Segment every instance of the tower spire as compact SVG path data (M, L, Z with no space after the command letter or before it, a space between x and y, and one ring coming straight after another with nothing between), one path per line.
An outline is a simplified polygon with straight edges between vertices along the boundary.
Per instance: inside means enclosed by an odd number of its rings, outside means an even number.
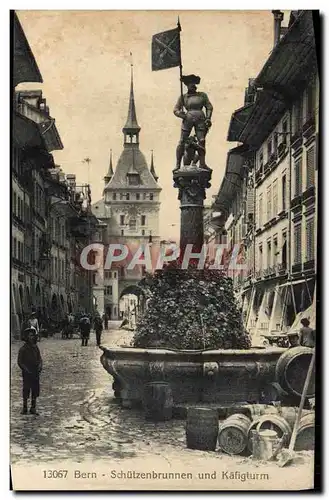
M159 177L157 175L155 171L154 164L154 159L153 150L151 150L151 162L150 171L156 182L157 182Z
M138 124L137 119L135 104L134 93L133 68L133 63L131 58L131 64L130 62L131 70L131 79L130 92L128 112L126 123L123 129L123 132L125 136L125 143L127 143L127 140L130 136L130 143L134 142L133 139L134 135L136 137L136 141L138 144L138 136L141 129ZM132 58L132 53L130 53L131 57Z
M108 172L104 178L105 186L110 181L114 173L113 171L112 154L112 148L110 151L110 160L109 165Z

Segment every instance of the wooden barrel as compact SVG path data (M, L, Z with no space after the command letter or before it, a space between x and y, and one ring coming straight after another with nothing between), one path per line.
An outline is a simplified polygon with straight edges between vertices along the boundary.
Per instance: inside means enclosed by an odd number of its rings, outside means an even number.
M145 412L145 418L149 420L157 421L161 421L170 420L172 416L173 398L171 389L169 384L165 382L152 382L145 385L144 390L143 405Z
M315 440L315 416L314 412L305 415L301 418L299 427L297 433L295 448L296 451L307 450L314 450Z
M186 439L187 447L191 449L206 450L210 450L214 451L216 448L219 426L218 417L218 412L216 409L202 408L188 408L187 412L186 431Z
M251 421L246 415L242 414L234 414L229 417L220 425L218 439L219 445L222 451L226 453L231 455L235 455L243 453L247 447L248 441L248 432L251 422Z
M270 429L275 431L280 439L285 433L286 435L283 445L288 446L290 438L292 431L291 427L285 419L281 416L277 414L268 414L260 417L253 421L250 426L248 430L248 449L252 452L253 447L251 438L252 436L252 431L255 430L260 431L258 430Z
M276 381L280 384L283 389L289 393L301 397L306 376L313 352L313 349L307 347L299 346L287 350L286 352L281 355L276 364ZM311 398L315 396L315 373L313 372L306 397Z

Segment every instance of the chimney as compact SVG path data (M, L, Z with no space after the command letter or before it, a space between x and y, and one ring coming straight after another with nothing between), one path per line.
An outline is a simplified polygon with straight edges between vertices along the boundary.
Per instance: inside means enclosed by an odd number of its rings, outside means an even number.
M277 45L280 40L281 30L281 24L283 20L284 16L284 13L279 10L272 10L272 13L274 17L274 47Z

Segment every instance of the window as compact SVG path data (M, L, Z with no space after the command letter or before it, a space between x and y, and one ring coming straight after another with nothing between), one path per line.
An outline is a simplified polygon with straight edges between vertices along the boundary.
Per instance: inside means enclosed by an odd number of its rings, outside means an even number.
M295 161L295 166L294 170L295 176L295 196L298 196L302 194L302 158L299 158L299 159Z
M111 277L111 272L109 271L105 271L105 277L106 279L110 279Z
M143 200L146 200L146 193L143 193Z
M267 267L270 267L272 263L271 253L272 251L271 244L271 240L268 240L267 243Z
M152 192L151 194L150 192L149 198L152 202L154 196Z
M93 273L93 285L96 285L97 284L96 279L96 273Z
M114 201L117 199L117 194L115 193L113 193L112 197Z
M278 237L276 234L273 238L273 264L275 267L277 263L278 251Z
M315 81L313 80L310 84L306 91L306 121L310 119L310 118L314 116L316 104L316 92Z
M262 170L263 168L263 164L264 160L263 155L263 151L262 149L259 153L258 160L258 170Z
M271 196L272 191L272 187L270 185L267 189L267 220L270 220L272 217L272 194Z
M17 258L17 240L15 237L13 240L13 254L14 258Z
M302 124L302 111L303 109L302 104L303 102L301 97L296 103L294 109L294 134L297 134L301 132Z
M273 189L272 187L273 193L273 217L276 217L278 212L278 185L277 178L273 183Z
M16 215L16 210L17 200L17 196L15 191L13 194L13 214Z
M287 234L285 229L282 233L282 264L285 269L287 265Z
M140 200L140 193L136 193L136 200Z
M285 173L282 177L282 210L286 210L286 198L287 194L286 189L287 188L286 183L286 177Z
M313 217L306 220L306 261L309 261L314 260L314 253L315 237L314 239L315 233L314 223L314 219Z
M278 145L278 136L277 132L274 132L273 139L273 152L275 156L277 155Z
M141 225L144 226L146 225L146 217L147 216L143 215L141 217Z
M120 193L120 200L123 200L123 195L124 197L123 193Z
M301 250L302 246L302 228L300 222L299 224L295 224L294 231L294 263L297 264L301 263L302 258L302 254Z
M262 270L263 266L263 248L261 243L259 246L259 252L258 269L261 270Z
M129 201L130 199L130 195L128 192L126 195L126 200Z
M120 223L121 227L123 225L125 225L125 215L120 215Z
M272 153L272 137L268 140L267 145L267 161L268 161Z
M282 138L281 142L286 146L287 142L288 124L288 123L287 119L283 121L282 126Z
M263 223L263 194L260 194L259 197L259 214L258 212L259 227L262 227Z
M121 236L124 236L124 230L121 230Z
M142 232L142 236L145 236L145 230L143 228Z
M140 178L139 174L136 174L132 173L128 175L128 184L132 186L138 186L140 183Z
M108 286L106 286L105 289L105 295L112 295L112 286L110 285Z
M129 229L134 230L136 230L137 224L137 223L136 219L131 218L129 221Z
M313 145L311 148L307 150L306 157L306 188L309 188L315 185L315 148Z
M116 279L117 278L117 274L115 271L113 274L113 278Z

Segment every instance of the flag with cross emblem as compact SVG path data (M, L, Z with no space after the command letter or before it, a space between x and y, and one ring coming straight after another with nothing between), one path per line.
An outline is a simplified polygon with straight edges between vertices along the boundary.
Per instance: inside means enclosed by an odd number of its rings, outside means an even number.
M163 32L157 34L152 37L152 71L156 71L170 68L182 65L181 64L180 30L180 26L177 28Z

